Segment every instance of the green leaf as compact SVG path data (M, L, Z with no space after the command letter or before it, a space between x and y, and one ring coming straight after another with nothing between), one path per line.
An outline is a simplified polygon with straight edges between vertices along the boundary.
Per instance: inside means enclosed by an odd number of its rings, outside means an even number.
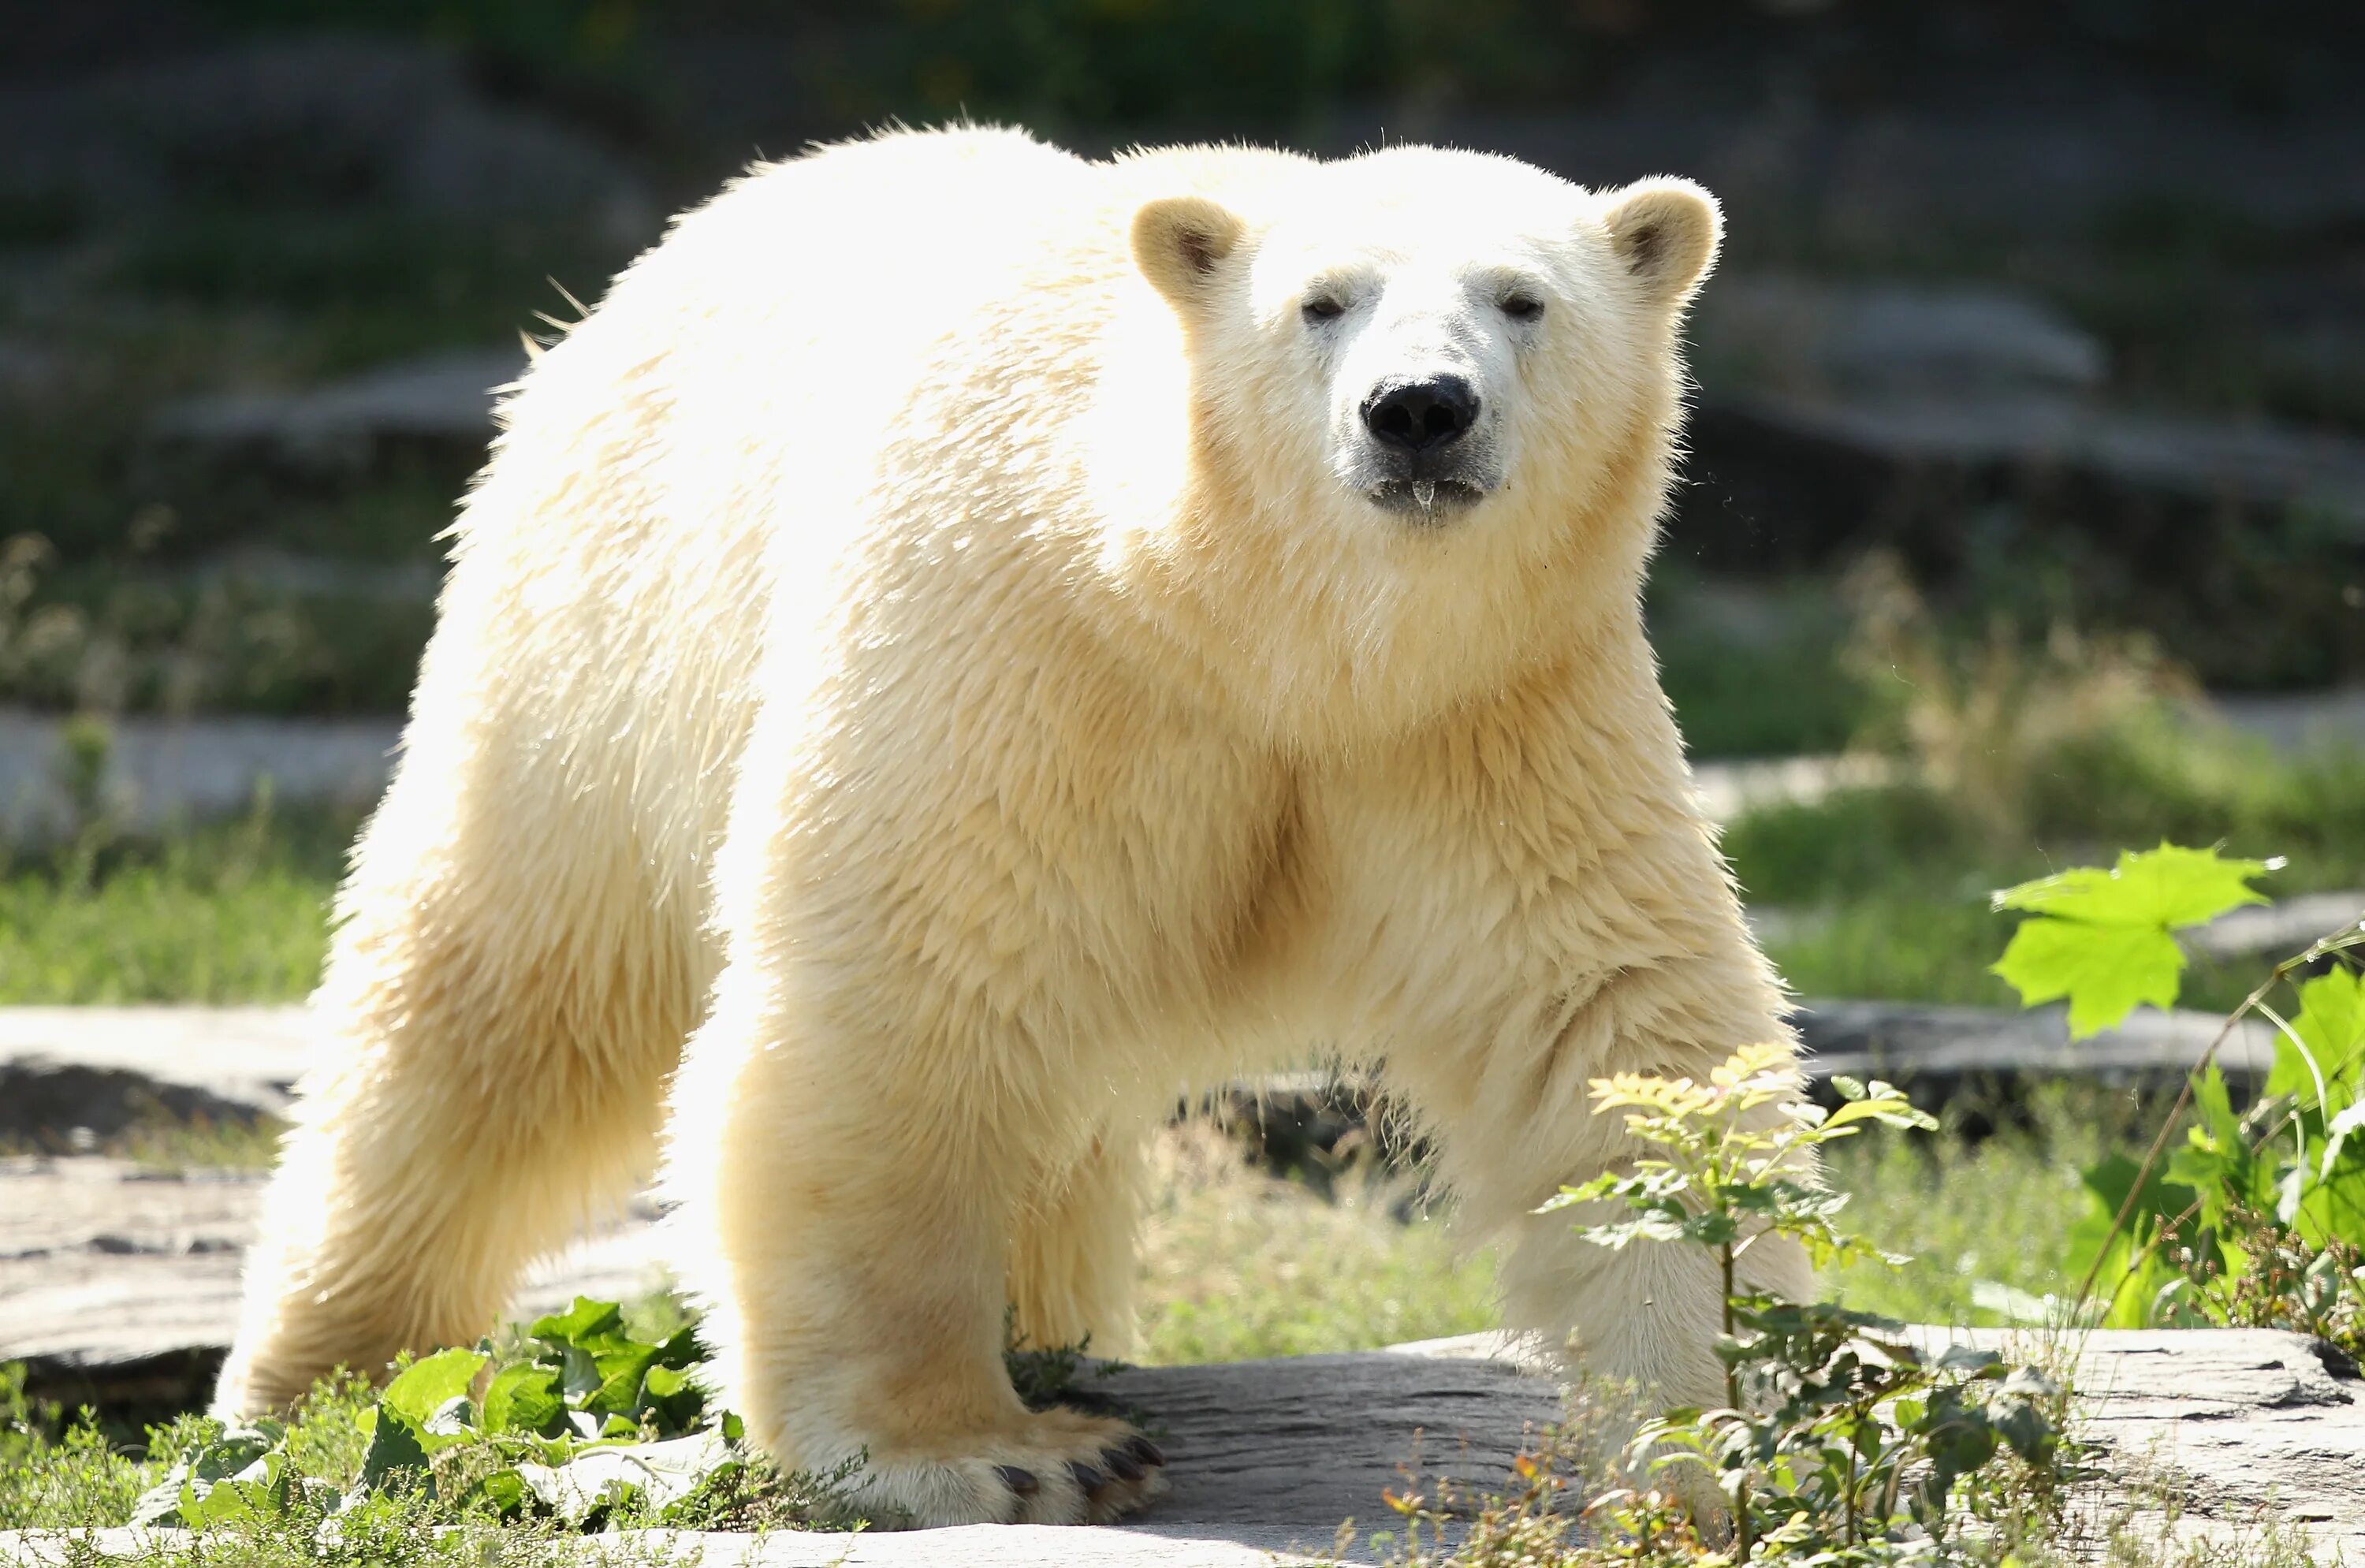
M566 1403L560 1389L558 1370L540 1363L528 1362L510 1365L496 1374L487 1390L480 1424L488 1433L513 1433L554 1437L566 1430Z
M488 1503L505 1518L513 1518L522 1512L526 1497L532 1494L515 1466L491 1473L478 1482L474 1490L475 1495Z
M136 1502L130 1522L139 1525L170 1526L196 1524L193 1512L209 1517L239 1506L237 1495L225 1496L209 1514L203 1504L218 1485L243 1475L275 1479L277 1472L259 1468L285 1439L285 1428L276 1421L262 1420L219 1428L213 1438L174 1466Z
M2148 1325L2147 1310L2158 1290L2173 1275L2156 1249L2130 1272L2142 1239L2190 1207L2198 1196L2191 1188L2169 1182L2156 1167L2124 1226L2105 1249L2104 1239L2134 1185L2139 1166L2134 1159L2115 1153L2080 1172L2090 1200L2087 1213L2072 1226L2067 1239L2068 1255L2079 1272L2092 1267L2105 1306L2104 1327L2139 1328ZM2190 1239L2190 1221L2177 1238Z
M575 1346L586 1346L622 1328L622 1310L618 1304L577 1296L567 1312L540 1318L528 1328L529 1337L546 1342L555 1349Z
M1994 1428L2020 1458L2031 1464L2042 1464L2050 1458L2059 1440L2058 1430L2036 1406L2023 1398L2010 1398L2000 1401L1998 1408L1991 1417Z
M2281 862L2223 858L2214 849L2194 850L2164 844L2152 851L2123 852L2114 868L2079 868L1996 892L1995 908L2029 913L1992 971L2015 988L2027 1006L2067 997L2071 1035L2079 1039L2117 1025L2138 1005L2173 1006L2186 958L2169 933L2266 899L2246 884Z
M634 1342L624 1349L599 1355L593 1362L600 1380L599 1388L585 1401L583 1407L596 1414L631 1416L636 1414L642 1403L642 1383L657 1352L657 1346Z
M364 1460L358 1482L363 1490L374 1492L382 1490L388 1481L399 1478L422 1480L432 1495L432 1478L422 1431L398 1410L381 1405Z
M473 1381L489 1358L469 1349L454 1348L432 1354L414 1363L387 1384L380 1396L380 1405L403 1416L415 1427L426 1430L433 1417L454 1399L466 1397Z
M2356 972L2337 968L2299 985L2300 1011L2290 1022L2299 1042L2278 1033L2274 1066L2262 1092L2269 1097L2292 1093L2305 1106L2316 1105L2320 1082L2331 1099L2326 1110L2336 1110L2355 1101L2361 1067L2365 1067L2365 985Z
M2079 868L2003 890L1992 896L1997 910L2016 910L2092 924L2171 929L2202 924L2236 908L2270 902L2247 883L2281 866L2280 860L2225 859L2214 848L2197 850L2164 844L2151 851L2123 851L2113 868Z
M2020 992L2023 1006L2068 998L2068 1026L2073 1038L2083 1038L2120 1024L2139 1003L2171 1008L2177 999L2185 956L2175 941L2160 927L2105 925L2042 917L2023 922L1992 971Z

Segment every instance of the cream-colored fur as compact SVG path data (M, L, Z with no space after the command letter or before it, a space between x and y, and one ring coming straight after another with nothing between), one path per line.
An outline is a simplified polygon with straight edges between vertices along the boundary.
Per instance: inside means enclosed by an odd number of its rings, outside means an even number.
M1678 183L1595 195L1506 160L1405 147L1332 164L1250 150L1173 150L1092 164L1005 131L893 135L761 169L680 223L506 399L497 454L470 498L395 781L358 848L318 1011L331 1050L303 1092L218 1401L231 1411L281 1405L324 1371L483 1333L523 1265L621 1201L663 1160L681 1268L725 1357L726 1398L784 1462L820 1467L867 1451L874 1506L924 1522L1108 1518L1149 1495L1156 1473L1085 1490L1128 1432L1111 1420L1022 1409L1001 1369L1005 1302L1034 1340L1126 1344L1140 1136L1185 1089L1331 1046L1376 1059L1431 1127L1474 1233L1511 1232L1506 1317L1685 1400L1714 1395L1716 1284L1702 1261L1669 1249L1595 1249L1533 1205L1626 1153L1620 1126L1587 1114L1586 1081L1621 1068L1700 1074L1738 1044L1787 1035L1690 782L1636 607L1678 422L1677 320L1717 239L1713 204ZM1478 386L1481 499L1381 506L1360 412L1369 386L1444 367ZM1758 1247L1770 1284L1805 1288L1798 1254Z

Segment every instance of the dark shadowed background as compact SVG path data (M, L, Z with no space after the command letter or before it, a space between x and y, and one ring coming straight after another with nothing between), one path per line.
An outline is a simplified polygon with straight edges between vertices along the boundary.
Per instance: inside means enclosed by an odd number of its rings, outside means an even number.
M1829 618L1787 601L1876 543L1896 546L1917 584L1951 608L2148 629L2214 687L2273 689L2333 683L2365 666L2365 34L2349 5L1706 3L1261 4L1261 0L914 0L868 7L712 0L516 3L92 0L17 10L0 74L0 530L46 539L0 695L35 704L393 711L427 623L438 529L481 443L476 396L518 360L517 333L595 299L611 270L747 161L896 120L1014 119L1085 150L1191 136L1270 140L1339 153L1381 139L1439 140L1517 153L1588 185L1671 170L1705 180L1729 204L1732 249L1700 319L1698 452L1668 539L1668 612L1699 588L1716 625L1671 627L1671 673L1704 751L1787 751L1847 738L1845 692L1724 713L1714 643L1765 638L1803 681ZM73 607L31 642L21 623L41 604Z

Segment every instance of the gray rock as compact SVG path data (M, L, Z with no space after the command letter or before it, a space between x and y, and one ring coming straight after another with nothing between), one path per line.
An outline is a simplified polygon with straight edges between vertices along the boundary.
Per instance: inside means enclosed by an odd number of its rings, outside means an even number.
M185 819L232 814L248 809L266 778L275 800L357 809L374 802L388 776L400 726L398 719L290 720L225 716L190 718L131 715L107 721L109 746L100 796L126 826L151 831ZM73 811L57 780L66 722L57 716L0 706L0 836L39 839L72 827Z
M2225 1026L2220 1015L2195 1012L2139 1010L2117 1028L2072 1043L2064 1010L2057 1006L2023 1011L1889 1002L1818 1000L1802 1003L1792 1017L1809 1054L1808 1070L1818 1079L1836 1074L1885 1078L1915 1089L1917 1099L1934 1100L1963 1080L2009 1081L2035 1076L2094 1076L2110 1082L2180 1078L2196 1063ZM2270 1025L2247 1020L2227 1032L2216 1059L2231 1081L2256 1084L2272 1069L2274 1036Z
M286 1111L290 1088L309 1060L310 1033L303 1006L0 1008L0 1132L57 1135L80 1126L103 1136L136 1122L162 1119L246 1123ZM1803 1002L1794 1014L1811 1076L1879 1076L1908 1084L1924 1100L1938 1100L1965 1081L2006 1081L2059 1075L2172 1081L2198 1061L2222 1025L2214 1014L2139 1012L2117 1029L2072 1044L2059 1007L2024 1011L1819 999ZM1359 1128L1371 1085L1318 1073L1296 1073L1218 1087L1208 1102L1236 1122L1258 1124L1274 1152L1329 1150ZM2273 1035L2264 1025L2245 1024L2229 1034L2218 1059L2237 1086L2255 1085L2272 1068Z
M2040 301L1996 288L1968 285L1932 286L1890 281L1834 281L1787 275L1744 274L1720 278L1702 297L1695 330L1704 378L1766 391L1811 394L2002 392L2094 387L2107 367L2102 343Z
M2265 424L2236 424L2113 409L2063 396L1963 394L1852 398L1717 393L1704 403L1701 442L1723 444L1754 439L1822 460L1841 459L1902 477L1934 470L2006 478L2008 490L2074 480L2110 494L2162 498L2191 505L2278 511L2301 508L2365 542L2365 442Z
M2270 905L2238 909L2183 935L2182 940L2190 952L2221 961L2252 958L2277 962L2303 950L2317 940L2346 931L2354 932L2365 920L2365 890L2299 895Z
M443 565L425 561L383 562L283 551L263 545L225 551L192 566L188 577L201 583L221 582L291 595L331 597L395 604L433 604L444 577Z
M1865 754L1704 761L1693 765L1694 787L1708 815L1716 822L1729 822L1749 811L1781 805L1810 805L1844 790L1877 788L1896 781L1900 770L1890 759Z
M2287 753L2303 755L2330 750L2353 752L2365 746L2365 687L2353 686L2328 691L2215 698L2210 706L2229 724Z
M301 1007L258 1005L221 1007L0 1007L0 1133L22 1134L84 1127L104 1137L135 1122L163 1118L185 1122L200 1118L241 1125L284 1112L308 1056L308 1015Z
M0 1359L26 1361L30 1387L52 1397L150 1409L201 1403L237 1321L241 1260L257 1226L263 1179L262 1172L164 1171L103 1159L0 1159ZM656 1210L644 1203L603 1230L566 1249L532 1270L514 1305L521 1316L562 1308L577 1294L628 1301L663 1285L655 1240Z
M166 441L236 450L261 449L309 466L364 466L383 442L430 442L477 449L493 434L494 393L520 376L525 362L516 350L439 353L400 362L322 386L288 393L224 393L188 398L166 406L151 424L151 434Z

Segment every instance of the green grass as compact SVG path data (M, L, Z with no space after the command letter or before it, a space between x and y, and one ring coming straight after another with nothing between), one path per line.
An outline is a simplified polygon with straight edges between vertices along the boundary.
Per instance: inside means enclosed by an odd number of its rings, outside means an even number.
M2074 1295L2087 1260L2071 1257L2066 1239L2069 1226L2089 1205L2079 1171L2107 1153L2138 1149L2156 1133L2163 1106L2090 1082L2066 1081L2036 1085L2014 1103L1993 1106L2000 1126L1984 1138L1963 1137L1963 1123L1978 1107L1956 1107L1942 1119L1952 1125L1940 1134L1914 1134L1878 1129L1830 1149L1825 1169L1832 1186L1851 1195L1842 1224L1886 1250L1911 1260L1894 1271L1877 1260L1862 1260L1826 1276L1826 1287L1850 1306L1914 1322L1994 1326L2010 1322L1995 1286L2029 1299Z
M349 817L260 810L242 822L207 825L156 842L137 841L102 847L92 842L0 868L0 1004L291 1002L300 1000L316 985L326 942L328 906L354 824Z
M1140 1338L1135 1360L1160 1364L1227 1361L1373 1348L1415 1339L1480 1331L1497 1326L1492 1255L1463 1256L1440 1219L1423 1216L1400 1224L1391 1214L1397 1193L1385 1185L1340 1182L1339 1202L1328 1202L1299 1182L1263 1176L1244 1165L1234 1144L1204 1128L1184 1128L1159 1143L1159 1179L1142 1248Z

